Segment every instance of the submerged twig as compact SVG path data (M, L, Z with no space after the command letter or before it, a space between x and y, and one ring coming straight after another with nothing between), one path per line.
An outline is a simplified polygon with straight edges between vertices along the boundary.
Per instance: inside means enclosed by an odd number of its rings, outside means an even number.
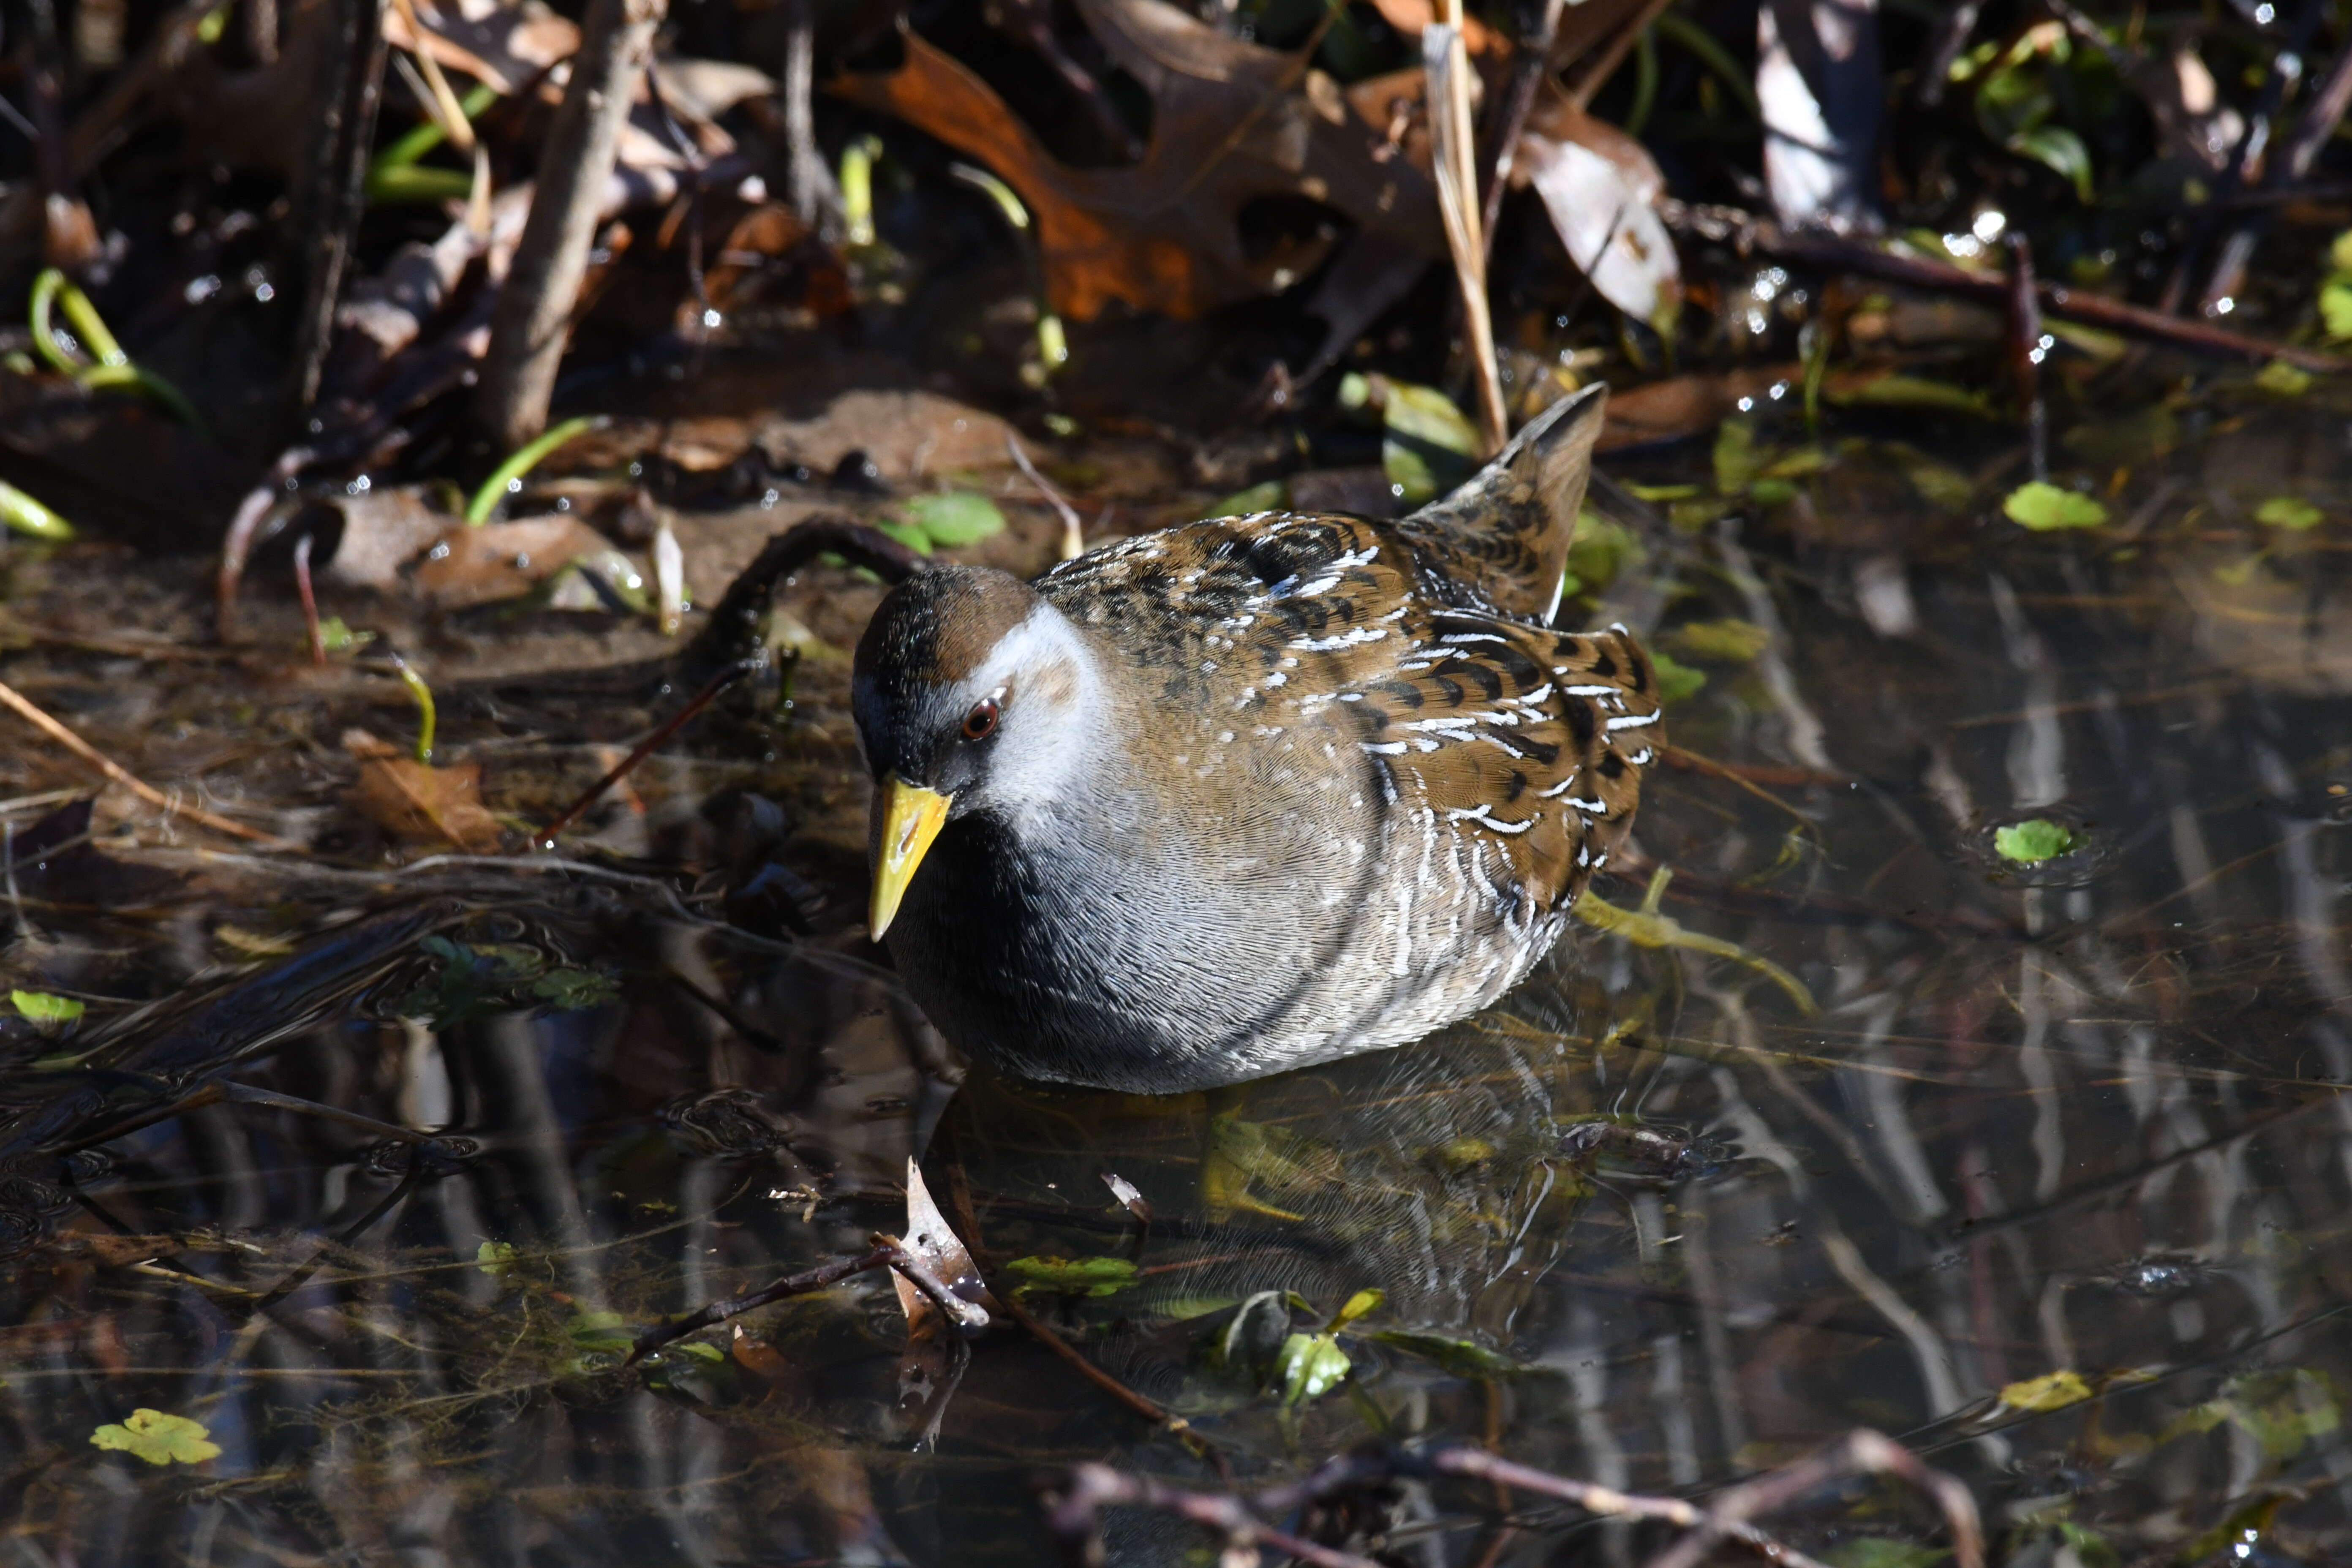
M216 831L277 849L299 852L300 847L272 835L216 816L152 787L125 770L10 686L0 681L0 704L5 704L53 740L149 805Z
M1805 1016L1811 1016L1819 1010L1808 988L1786 969L1733 942L1688 930L1658 910L1666 886L1673 874L1671 868L1661 865L1654 872L1639 910L1629 911L1607 903L1589 889L1578 895L1570 912L1590 925L1643 947L1686 949L1729 960L1765 976L1781 989Z
M534 841L539 848L552 849L557 837L586 810L702 710L728 687L760 668L759 660L747 658L737 661L712 678L679 711L658 727L538 834Z
M822 1289L855 1275L887 1266L904 1277L955 1323L967 1328L985 1327L990 1321L986 1310L956 1295L950 1287L893 1237L877 1233L871 1239L872 1250L862 1256L841 1259L782 1278L761 1289L724 1299L637 1336L625 1364L634 1364L654 1352L689 1334L774 1302Z
M1753 1516L1786 1506L1829 1481L1857 1473L1894 1475L1926 1492L1942 1512L1958 1568L1984 1568L1983 1530L1972 1498L1958 1479L1928 1467L1897 1442L1864 1428L1799 1461L1727 1491L1711 1510L1680 1498L1644 1496L1562 1477L1466 1445L1418 1452L1400 1447L1365 1449L1330 1460L1301 1481L1246 1496L1193 1491L1093 1463L1075 1467L1045 1490L1048 1527L1068 1564L1101 1563L1101 1511L1111 1506L1144 1507L1188 1519L1223 1534L1228 1544L1245 1552L1260 1542L1325 1568L1357 1568L1371 1559L1276 1531L1265 1522L1409 1479L1463 1479L1559 1500L1600 1517L1658 1521L1686 1531L1650 1568L1693 1568L1717 1542L1733 1542L1785 1568L1823 1568L1820 1562L1754 1525Z

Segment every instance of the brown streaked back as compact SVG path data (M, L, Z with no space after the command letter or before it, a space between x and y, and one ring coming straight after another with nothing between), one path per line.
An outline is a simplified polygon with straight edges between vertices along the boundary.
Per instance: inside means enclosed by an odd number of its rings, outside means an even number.
M1597 384L1557 402L1523 429L1490 464L1455 491L1402 520L1398 526L1455 577L1478 589L1502 611L1525 619L1548 621L1557 606L1561 579L1591 471L1593 450L1602 426L1607 388Z

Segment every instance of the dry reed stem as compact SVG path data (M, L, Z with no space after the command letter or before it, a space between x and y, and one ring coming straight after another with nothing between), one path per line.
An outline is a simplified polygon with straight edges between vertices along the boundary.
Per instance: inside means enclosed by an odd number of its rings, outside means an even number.
M128 789L143 801L173 816L180 816L213 830L280 850L299 852L302 847L186 804L151 786L125 770L9 685L0 681L0 704L5 704L60 745L91 765L110 781Z

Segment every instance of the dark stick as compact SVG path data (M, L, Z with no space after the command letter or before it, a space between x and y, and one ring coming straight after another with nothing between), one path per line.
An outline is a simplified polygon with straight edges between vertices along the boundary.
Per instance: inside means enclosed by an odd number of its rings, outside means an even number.
M1300 1481L1248 1496L1193 1492L1098 1465L1076 1466L1044 1492L1049 1528L1066 1563L1097 1568L1103 1563L1098 1518L1105 1506L1145 1507L1177 1515L1223 1533L1231 1543L1245 1547L1260 1542L1324 1568L1354 1568L1367 1560L1328 1547L1284 1537L1263 1523L1401 1479L1463 1478L1566 1501L1597 1516L1657 1521L1687 1532L1650 1568L1693 1568L1717 1542L1733 1541L1783 1568L1824 1568L1821 1563L1756 1527L1752 1516L1784 1507L1827 1482L1857 1472L1895 1475L1928 1494L1943 1513L1959 1568L1984 1568L1983 1537L1973 1499L1958 1479L1932 1468L1882 1434L1863 1429L1791 1465L1726 1491L1712 1510L1680 1498L1633 1494L1573 1479L1498 1458L1485 1449L1465 1446L1418 1453L1400 1448L1354 1453L1333 1458Z
M1751 1517L1780 1509L1827 1482L1859 1472L1896 1476L1928 1495L1943 1514L1959 1568L1980 1568L1985 1557L1981 1528L1973 1498L1955 1476L1928 1467L1901 1445L1874 1431L1863 1428L1801 1459L1720 1493L1700 1527L1651 1561L1647 1568L1698 1568L1716 1541L1725 1536L1746 1541ZM1783 1549L1780 1561L1788 1562L1795 1555Z
M1811 231L1800 236L1738 209L1702 207L1669 201L1659 203L1659 211L1670 226L1819 270L1848 272L1919 289L1972 299L1995 306L2006 306L2011 283L2000 276L1972 273L1950 263L1902 256L1853 240ZM2036 284L2037 300L2048 313L2189 351L2254 361L2280 360L2316 373L2332 374L2352 369L2352 360L2320 351L2261 340L2203 321L2176 316L2042 280Z
M1503 193L1514 163L1517 142L1526 124L1549 67L1549 59L1564 0L1539 0L1541 10L1532 33L1518 39L1513 59L1509 89L1496 124L1484 195L1482 233L1487 254L1491 257Z
M382 25L382 0L335 0L332 72L323 89L323 108L305 203L310 247L305 262L305 289L292 362L291 403L298 413L309 408L316 397L331 334L335 307L357 226L365 205L365 185L387 53Z
M1195 1453L1208 1459L1229 1486L1234 1478L1223 1454L1183 1420L1097 1367L1050 1327L1027 1310L1013 1291L992 1291L992 1296L1012 1318L1047 1348L1121 1405L1175 1436ZM950 1165L950 1200L957 1211L966 1245L977 1257L985 1246L964 1167L959 1158Z
M94 258L99 242L89 210L75 193L75 173L68 156L63 109L67 64L51 0L31 0L27 7L33 25L33 56L27 86L27 102L36 129L36 163L43 216L43 258L51 266L76 271Z
M2307 176L2311 166L2352 105L2352 41L2343 46L2296 124L2266 167L2259 191L2239 194L2238 206L2256 205L2261 197L2288 192ZM2207 302L2237 295L2254 251L2272 221L2266 214L2241 222L2226 236L2203 294Z
M2245 130L2213 194L2226 198L2249 186L2249 176L2268 147L2287 91L2303 75L2303 58L2315 32L2324 7L2320 0L2305 0L2291 37L2274 53L2254 106L2246 113ZM2184 247L2158 302L2162 310L2178 310L2189 287L2191 270L2214 237L2221 214L2209 208L2198 212L2188 245ZM2232 267L2231 246L2224 245L2215 260L2208 286L2197 298L2200 314L2214 316L2222 298L2210 285Z
M871 1239L873 1250L860 1257L840 1259L779 1279L761 1289L719 1300L686 1316L646 1331L635 1340L625 1364L632 1364L676 1340L781 1300L822 1289L858 1273L887 1266L905 1277L957 1324L970 1328L985 1327L990 1320L985 1310L959 1297L929 1267L908 1252L898 1238L877 1233Z
M679 711L661 725L573 802L537 836L536 841L541 848L552 849L557 837L595 802L711 702L723 689L759 668L759 661L745 658L725 668L710 679Z
M2021 232L2007 237L2011 264L2009 278L2007 355L2027 440L2032 478L2042 482L2048 479L2047 412L2042 391L2040 366L2047 353L2030 243Z
M926 558L895 539L844 516L810 518L772 537L751 563L736 577L712 612L705 628L681 656L681 665L689 671L719 668L748 658L760 659L759 624L766 613L776 584L821 553L835 552L895 584L927 567Z
M1948 83L1950 69L1975 27L1982 7L1981 0L1967 0L1952 6L1936 26L1924 53L1916 91L1916 100L1921 107L1932 109L1940 105Z
M1227 1495L1195 1492L1095 1463L1076 1466L1042 1495L1047 1510L1047 1525L1070 1568L1101 1568L1106 1560L1100 1532L1100 1510L1110 1506L1145 1507L1177 1515L1222 1533L1228 1544L1254 1556L1250 1549L1261 1543L1318 1568L1382 1568L1373 1560L1289 1535L1263 1523L1240 1499Z
M1733 1539L1787 1568L1825 1568L1817 1560L1798 1552L1743 1521L1715 1521L1709 1512L1683 1499L1641 1496L1569 1479L1501 1458L1482 1449L1465 1447L1446 1449L1429 1457L1429 1467L1441 1473L1486 1480L1568 1502L1601 1516L1658 1520L1694 1531L1707 1531L1714 1524L1709 1544L1718 1536Z
M1132 1412L1180 1436L1194 1435L1189 1423L1096 1366L1050 1326L1029 1311L1010 1291L996 1294L1006 1313L1052 1352L1071 1365L1094 1384Z

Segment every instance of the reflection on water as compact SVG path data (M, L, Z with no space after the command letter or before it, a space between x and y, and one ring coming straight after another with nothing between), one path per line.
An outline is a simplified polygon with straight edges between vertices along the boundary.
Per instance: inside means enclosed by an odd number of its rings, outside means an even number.
M22 1563L1041 1562L1026 1478L1049 1464L1099 1457L1201 1482L1207 1466L1009 1326L983 1337L940 1409L901 1413L899 1309L878 1275L764 1312L633 1373L617 1368L632 1328L902 1229L905 1160L916 1153L1001 1286L1047 1275L1024 1300L1119 1381L1181 1415L1244 1476L1271 1477L1369 1436L1465 1435L1561 1473L1644 1490L1699 1489L1870 1424L1968 1478L2008 1562L2089 1563L2252 1543L2252 1560L2324 1562L2351 1551L2352 1294L2352 722L2344 541L2326 530L2264 548L2212 499L2330 458L2231 444L2225 431L2186 465L2136 542L2050 542L1921 518L1908 533L1824 503L1682 533L1628 512L1650 555L1615 591L1704 687L1675 705L1677 741L1748 775L1664 771L1647 793L1638 845L1674 873L1664 912L1792 971L1820 1002L1811 1017L1753 968L1587 933L1504 1006L1421 1047L1177 1100L965 1082L854 932L777 941L727 925L713 888L450 865L403 886L357 878L304 938L67 1036L12 1023L0 1077L0 1219L14 1252L0 1296L0 1549ZM87 846L26 869L12 973L127 997L184 931L89 909ZM1407 1494L1391 1549L1410 1563L1635 1562L1645 1539L1531 1508L1497 1529L1490 1498ZM1914 1505L1854 1487L1789 1527L1810 1550L1937 1538ZM1352 1374L1319 1397L1283 1402L1282 1349L1368 1288L1386 1294L1333 1342ZM194 1468L100 1451L89 1436L142 1407L200 1421L219 1455ZM2033 817L2070 827L2082 847L2030 868L2000 857L1996 830ZM1202 1561L1181 1529L1129 1518L1113 1533L1117 1562ZM1110 1173L1149 1200L1148 1227L1112 1196Z

